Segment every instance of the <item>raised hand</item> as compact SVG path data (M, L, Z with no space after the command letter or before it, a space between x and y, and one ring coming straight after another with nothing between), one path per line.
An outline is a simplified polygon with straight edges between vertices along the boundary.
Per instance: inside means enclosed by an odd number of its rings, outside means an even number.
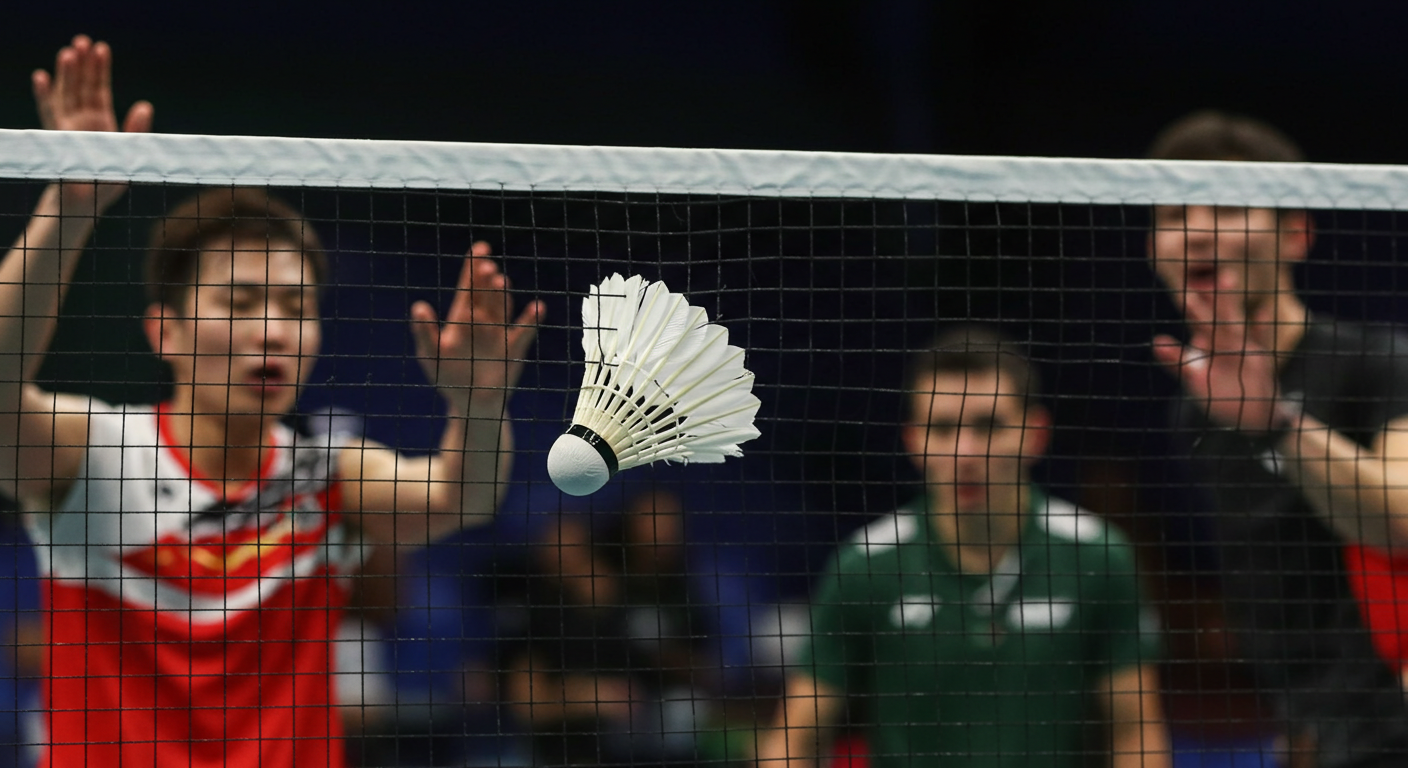
M32 85L42 128L54 130L85 131L117 131L119 127L113 104L111 82L112 54L107 42L92 42L87 36L79 35L57 53L53 75L41 69L32 73ZM79 215L100 213L118 199L126 187L122 184L71 182L62 185L64 212ZM128 132L148 132L151 128L155 109L149 102L139 101L132 105L121 124L121 130Z
M491 249L487 243L477 242L473 246L461 272L454 300L441 323L429 303L419 301L411 307L412 328L420 361L428 379L463 414L468 414L476 399L498 409L521 374L524 359L544 312L543 302L533 301L514 319L509 280L490 257Z
M1275 356L1256 340L1250 330L1253 324L1263 328L1276 308L1273 301L1262 302L1255 318L1247 318L1241 282L1231 270L1223 270L1218 273L1216 289L1210 294L1187 290L1180 296L1190 331L1190 341L1186 346L1166 334L1154 338L1153 352L1156 358L1181 380L1187 393L1201 403L1213 423L1255 435L1265 434L1275 428L1279 414Z

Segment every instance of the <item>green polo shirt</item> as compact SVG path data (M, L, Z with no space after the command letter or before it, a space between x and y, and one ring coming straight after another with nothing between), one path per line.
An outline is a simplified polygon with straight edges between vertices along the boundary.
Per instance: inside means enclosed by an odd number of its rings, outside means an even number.
M1142 616L1134 557L1123 537L1091 514L1032 489L1033 510L1017 545L990 574L969 575L957 571L928 521L922 500L863 528L838 549L813 598L810 633L796 669L846 693L867 729L875 768L982 766L1081 767L1084 723L1092 711L1090 695L1103 678L1121 669L1157 661L1157 624Z

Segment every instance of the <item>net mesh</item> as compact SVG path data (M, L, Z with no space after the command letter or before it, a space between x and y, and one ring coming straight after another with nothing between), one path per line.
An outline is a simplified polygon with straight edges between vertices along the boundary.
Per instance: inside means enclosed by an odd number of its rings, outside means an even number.
M57 496L24 499L26 517L7 517L0 585L13 644L0 660L0 760L27 765L40 755L177 755L201 765L246 758L380 765L744 765L789 748L848 765L1023 764L1096 765L1133 756L1188 765L1349 764L1406 750L1394 528L1402 468L1390 456L1408 379L1400 379L1405 168L835 155L0 132L0 225L24 258L30 214L47 183L133 182L85 244L35 384L85 397L89 445L50 460ZM321 344L287 424L304 446L355 445L363 437L401 453L403 469L437 453L448 405L426 381L408 317L416 301L450 312L466 254L484 242L511 282L516 313L534 299L546 310L510 403L512 475L465 477L464 485L498 482L502 497L491 521L440 537L349 548L331 530L361 531L361 515L318 516L341 501L241 512L244 476L217 479L213 496L180 489L166 501L167 464L199 475L214 446L175 436L164 449L137 404L169 403L193 362L236 345L236 321L200 327L210 345L171 368L150 352L143 266L150 238L173 207L207 188L265 191L300 211L331 257L317 304ZM756 377L759 437L726 463L631 468L589 497L561 495L546 474L547 451L571 423L583 371L581 299L611 273L662 281L726 328ZM1182 305L1150 267L1158 230L1177 233L1179 278L1242 307L1281 306L1260 329L1208 298L1209 319L1220 322L1214 359L1239 371L1271 359L1282 380L1275 409L1257 425L1206 413L1152 351L1156 336L1191 340ZM1006 378L913 367L938 333L979 324L1024 343L1050 423L1007 424ZM1304 262L1268 207L1310 212L1314 244ZM1301 329L1294 347L1244 353L1268 327ZM1310 314L1305 323L1274 299L1282 268ZM7 305L0 341L50 316ZM13 450L7 487L47 487ZM12 340L5 369L12 389L27 369ZM345 449L332 457L334 486L350 485ZM1258 408L1258 393L1246 390L1236 420ZM332 672L335 707L315 692ZM33 449L12 417L10 444Z

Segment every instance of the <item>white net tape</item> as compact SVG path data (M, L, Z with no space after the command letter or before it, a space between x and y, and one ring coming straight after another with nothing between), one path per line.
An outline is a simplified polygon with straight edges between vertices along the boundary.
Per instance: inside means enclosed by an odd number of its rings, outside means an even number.
M76 179L210 185L255 184L282 186L402 189L580 191L648 193L1099 204L1201 204L1367 210L1408 209L1408 168L1397 166L1199 162L961 156L450 143L0 130L0 177L22 179Z

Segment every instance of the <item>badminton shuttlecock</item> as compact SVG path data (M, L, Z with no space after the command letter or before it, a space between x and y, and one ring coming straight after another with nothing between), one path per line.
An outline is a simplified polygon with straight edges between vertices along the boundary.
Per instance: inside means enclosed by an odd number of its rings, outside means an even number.
M760 436L754 422L760 401L751 393L754 375L743 367L744 350L728 344L728 330L710 322L706 312L657 282L613 275L591 289L581 308L586 369L571 427L554 443L548 457L548 471L555 485L565 493L581 496L596 492L618 471L661 460L703 463L721 463L725 457L743 455L737 444Z

